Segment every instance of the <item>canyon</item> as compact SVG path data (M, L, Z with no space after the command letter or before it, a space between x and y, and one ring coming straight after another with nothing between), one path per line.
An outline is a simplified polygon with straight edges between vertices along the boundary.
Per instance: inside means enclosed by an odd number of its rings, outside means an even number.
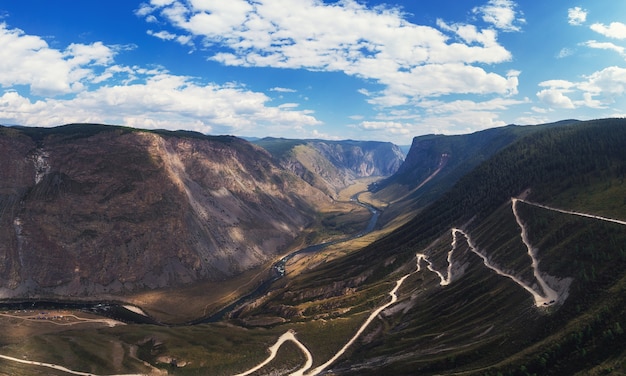
M334 205L332 198L280 166L268 152L241 139L229 136L213 137L189 133L137 131L122 127L82 124L49 129L4 127L0 129L0 185L0 272L0 294L4 297L93 296L181 286L200 281L222 281L269 262L286 251L290 245L314 220L317 212Z
M36 313L10 312L0 316L0 328L9 334L2 341L0 369L16 374L43 375L46 367L77 374L345 375L456 375L605 374L624 372L624 310L626 218L624 192L626 127L622 118L593 121L569 121L525 127L509 126L458 136L430 135L416 137L407 156L395 173L385 177L382 167L395 165L385 159L398 154L395 146L284 139L245 140L183 132L150 131L98 125L70 125L53 129L2 127L0 200L3 294L44 310L46 297L53 301L91 299L99 308L97 315L115 315L106 307L125 306L147 319L110 326L78 309L72 314L84 323L67 328L44 320L22 320ZM195 319L209 316L224 306L229 311L210 322ZM345 156L363 156L363 165ZM157 318L179 319L164 325ZM381 146L381 154L367 154Z

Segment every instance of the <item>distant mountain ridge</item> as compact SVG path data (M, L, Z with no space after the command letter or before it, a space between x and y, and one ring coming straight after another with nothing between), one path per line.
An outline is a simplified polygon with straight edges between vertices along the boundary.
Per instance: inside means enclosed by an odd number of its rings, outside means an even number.
M456 135L427 135L415 137L405 160L396 173L370 187L376 197L388 202L396 202L405 209L414 210L424 206L436 199L445 192L463 176L488 159L496 153L517 140L532 133L554 127L564 126L578 122L577 120L566 120L553 123L527 126L512 125L488 129L468 134ZM392 216L397 215L397 211L392 211Z
M392 175L396 172L404 160L404 155L398 146L388 142L346 140L342 141L312 140L300 140L277 138L265 138L253 142L268 150L282 165L314 186L333 196L340 190L354 183L355 179L367 177L383 177Z
M550 375L625 375L626 369L626 119L605 119L524 127L515 126L464 137L427 136L419 140L428 142L401 173L408 177L396 206L413 200L420 205L404 223L285 260L283 278L229 307L220 322L186 326L160 326L133 324L100 330L42 324L40 333L21 339L18 316L2 318L14 342L2 347L9 360L33 359L96 374L159 373L217 375L249 374L418 375L513 376ZM236 138L100 127L71 127L49 130L0 128L0 153L25 157L11 159L0 154L0 232L0 278L20 278L20 264L32 271L33 255L23 251L36 240L42 251L34 254L43 269L53 266L89 281L68 239L80 239L92 264L111 265L110 254L122 255L121 275L131 275L125 251L151 263L152 252L137 252L145 242L135 225L160 225L150 236L176 235L164 248L177 247L175 252L153 248L170 260L160 272L169 276L194 255L181 248L205 238L213 226L224 228L213 237L236 235L238 227L252 244L272 237L281 220L305 220L315 216L315 197L322 203L331 199L280 165L276 155L297 152L331 163L321 152L298 139L276 143L272 154ZM209 293L202 284L192 295L180 292L186 305ZM68 216L80 219L85 231L60 226ZM254 215L232 224L222 210ZM62 233L64 238L48 236L46 243L37 240L40 233ZM379 191L393 194L400 184L393 182ZM297 205L305 195L310 199L290 211L284 206ZM490 156L474 154L476 143ZM38 274L23 284L32 287ZM174 314L180 309L169 303L168 307ZM87 195L96 205L85 205ZM63 274L54 272L49 283ZM156 218L173 218L164 222L154 222ZM259 258L259 252L241 254ZM98 247L85 247L98 240Z

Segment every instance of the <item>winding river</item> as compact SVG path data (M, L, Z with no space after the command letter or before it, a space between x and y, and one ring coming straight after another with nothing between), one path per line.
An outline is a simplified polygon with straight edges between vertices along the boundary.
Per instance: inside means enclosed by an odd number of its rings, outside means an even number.
M297 255L316 253L331 245L361 237L373 231L380 215L380 211L372 206L362 202L358 199L359 193L351 197L351 202L368 209L372 215L365 229L358 233L345 238L313 245L297 250L285 256L273 265L273 277L259 285L257 288L248 294L243 296L223 309L207 317L201 318L188 324L195 324L216 322L221 321L224 317L238 306L246 302L261 296L268 292L274 282L284 277L287 262Z
M85 311L127 323L138 324L165 325L148 316L140 314L129 308L123 303L108 301L89 301L85 302L48 300L16 300L0 302L0 310L42 310L63 309ZM285 256L272 266L272 277L259 285L256 289L227 306L209 316L200 318L180 325L184 326L221 321L225 316L241 304L267 293L276 281L284 277L287 262L297 255L316 253L333 244L361 237L373 231L377 223L380 213L376 208L360 201L358 198L359 192L350 199L354 204L367 208L372 215L365 229L358 233L345 238L313 245L297 250Z

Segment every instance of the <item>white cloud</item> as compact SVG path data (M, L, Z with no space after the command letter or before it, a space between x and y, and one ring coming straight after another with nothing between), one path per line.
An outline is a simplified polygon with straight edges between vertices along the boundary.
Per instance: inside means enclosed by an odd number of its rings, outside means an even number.
M559 108L572 109L582 107L597 108L606 108L608 104L615 102L618 97L623 97L626 93L626 68L612 66L596 72L588 76L584 76L582 81L578 82L573 82L562 80L553 80L540 83L539 86L548 88L542 90L537 93L537 97L550 108Z
M19 29L10 29L4 24L0 24L0 86L4 91L0 97L0 123L45 126L51 126L74 122L99 122L153 128L179 129L184 128L205 132L234 133L251 133L269 134L274 129L302 129L320 124L310 110L295 110L298 104L286 104L282 106L269 106L270 98L262 93L250 91L243 86L235 84L202 83L190 77L173 75L162 68L147 69L142 67L117 65L114 60L118 51L131 48L127 46L105 46L101 41L90 44L72 44L63 50L51 48L41 37L26 34ZM17 86L21 90L40 95L49 95L46 99L35 100L17 91Z
M506 77L493 73L489 73L478 67L458 63L454 64L427 65L416 67L408 72L399 72L393 76L393 81L384 82L389 86L380 94L371 96L368 102L372 104L383 106L401 105L409 103L407 98L416 97L436 97L452 93L463 94L483 94L496 93L504 95L510 95L517 94L518 78L516 72Z
M417 124L413 128L415 134L437 133L440 134L460 134L469 133L484 129L503 126L508 124L499 118L499 114L488 111L469 111L465 112L452 113L445 115L438 115L424 118Z
M205 133L213 131L221 133L252 133L257 126L298 127L314 126L321 123L307 110L294 111L295 104L275 107L268 107L269 98L263 94L249 91L237 85L196 84L187 77L176 76L162 72L142 77L143 82L136 84L104 86L92 91L85 91L70 99L50 99L33 102L15 92L6 92L0 99L0 122L27 125L50 126L73 122L100 122L148 128L191 129Z
M545 104L551 108L556 108L573 109L575 108L574 104L570 98L565 95L567 92L566 90L553 88L541 90L537 93L537 97Z
M549 122L550 121L548 117L531 115L526 115L528 116L521 116L515 119L515 124L522 125L527 125L544 124ZM539 112L542 113L546 113L544 112Z
M595 96L601 96L610 100L618 96L623 96L626 92L626 69L621 67L611 66L585 77L586 81L579 83L578 88Z
M106 46L101 42L96 42L90 45L78 44L71 44L66 50L64 55L71 65L76 66L80 66L92 64L95 65L109 65L113 60L114 52L110 47Z
M359 124L360 128L367 131L373 130L376 131L383 131L388 132L395 135L406 135L410 134L410 129L412 125L407 123L403 123L387 121L364 121Z
M299 104L297 103L284 103L280 105L277 107L281 109L290 108L295 108L299 107Z
M296 90L287 88L279 87L275 87L268 90L270 90L271 91L285 93L293 93L297 92Z
M556 57L560 59L568 57L573 55L575 51L573 49L569 48L562 48L559 52Z
M511 107L530 103L530 99L526 98L519 100L508 98L493 98L493 99L477 102L469 100L456 100L448 103L442 100L422 100L409 107L402 109L398 108L378 114L374 120L361 121L355 128L376 134L377 139L395 139L396 143L404 135L410 135L434 133L453 134L467 133L482 129L506 125L506 122L500 119L500 112L507 112Z
M28 35L18 29L9 29L5 23L0 23L0 50L2 54L0 61L0 87L11 87L17 85L28 85L33 93L39 95L57 95L75 92L83 88L95 74L95 68L111 63L115 54L115 50L98 42L89 45L79 44L72 44L64 51L51 48L41 37Z
M603 24L599 23L594 23L596 24L591 25L591 29L596 32L607 37L618 39L626 39L626 24L619 22L613 22L607 26Z
M427 112L432 114L453 113L462 113L482 111L497 111L506 110L511 106L529 103L527 98L520 100L508 98L496 98L486 101L478 102L467 100L459 100L450 102L428 101L420 102L418 106L425 108Z
M504 31L519 31L522 29L516 24L524 24L525 20L521 17L518 17L518 14L515 8L517 7L516 3L511 0L490 0L486 5L474 8L473 12L477 14L482 14L483 21L493 24L495 27Z
M576 7L568 9L568 23L571 25L578 26L583 24L586 20L588 12L580 7Z
M547 80L549 81L544 81L539 83L538 86L542 87L546 87L562 89L570 89L576 86L576 84L572 82L565 80Z
M619 46L609 42L600 42L593 40L591 40L581 44L590 48L599 49L611 50L616 52L622 55L624 55L625 51L625 47Z
M587 92L583 93L583 100L579 103L587 107L597 109L603 109L607 107L605 103L604 103L600 100L594 99L594 97L592 93Z
M440 29L409 23L399 9L378 7L371 9L353 0L344 0L330 4L314 0L276 0L270 1L234 0L226 2L176 0L160 6L153 1L149 13L143 7L136 12L144 17L155 14L181 30L202 39L204 44L219 49L211 58L225 65L252 67L268 67L340 72L380 83L387 89L374 95L376 104L390 106L405 104L413 97L462 93L493 93L504 94L517 91L516 81L485 70L485 64L494 64L512 60L510 52L498 43L496 31L490 28L481 30L472 25L438 23ZM479 11L504 30L513 30L516 19L515 4L508 0L493 0ZM429 79L418 76L423 73L435 73L439 79Z
M162 40L169 41L175 41L182 45L191 46L193 47L192 36L186 35L179 35L171 33L167 31L162 31L156 32L152 30L147 30L147 34L155 37Z

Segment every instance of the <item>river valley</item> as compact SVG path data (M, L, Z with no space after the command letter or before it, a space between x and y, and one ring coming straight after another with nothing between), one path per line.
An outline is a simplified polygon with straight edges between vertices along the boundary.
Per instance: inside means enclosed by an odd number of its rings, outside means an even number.
M472 252L480 257L485 267L503 277L511 279L523 289L529 292L535 300L535 305L538 309L555 304L562 304L566 296L566 292L555 290L543 280L544 275L538 268L538 262L535 249L528 239L527 229L517 210L517 206L522 203L555 212L625 225L625 222L595 215L565 210L531 202L516 198L511 198L511 208L520 229L520 236L528 251L528 255L531 259L535 277L537 282L536 287L530 286L514 275L506 272L496 265L492 264L487 256L480 250L475 245L470 234L464 229L455 228L451 229L452 239L451 249L448 254L448 267L445 272L435 269L429 259L429 254L420 252L415 254L415 269L407 274L403 274L396 280L393 289L387 294L391 297L387 302L372 310L367 318L341 348L326 361L313 368L314 362L314 356L305 344L299 340L293 330L287 330L268 350L270 354L265 360L236 376L246 376L261 370L275 358L277 353L284 343L289 342L294 343L304 357L305 361L297 370L288 372L291 376L312 376L321 374L327 370L352 346L379 315L383 311L396 303L399 299L397 292L409 276L422 271L422 262L426 263L427 269L439 276L441 288L445 288L460 278L451 274L451 267L454 262L454 253L463 237ZM142 315L122 306L99 303L75 308L84 310L88 307L95 312L111 317L119 308L124 310L123 318L129 320L129 313L142 317ZM272 282L284 276L284 267L287 261L298 254L317 251L332 243L325 243L318 245L300 249L282 258L274 267L276 274ZM51 368L76 375L92 374L79 371L74 371L59 365L20 359L8 356L1 356L6 360ZM13 309L29 307L38 309L51 306L55 302L21 302L19 306L13 306ZM361 236L374 228L377 212L374 208L369 208L373 215L365 231L354 236ZM263 293L272 286L271 282L260 288L242 299L250 299ZM66 303L57 302L67 308L74 307ZM236 304L244 302L240 300L227 308L233 308ZM210 317L197 322L207 322Z

